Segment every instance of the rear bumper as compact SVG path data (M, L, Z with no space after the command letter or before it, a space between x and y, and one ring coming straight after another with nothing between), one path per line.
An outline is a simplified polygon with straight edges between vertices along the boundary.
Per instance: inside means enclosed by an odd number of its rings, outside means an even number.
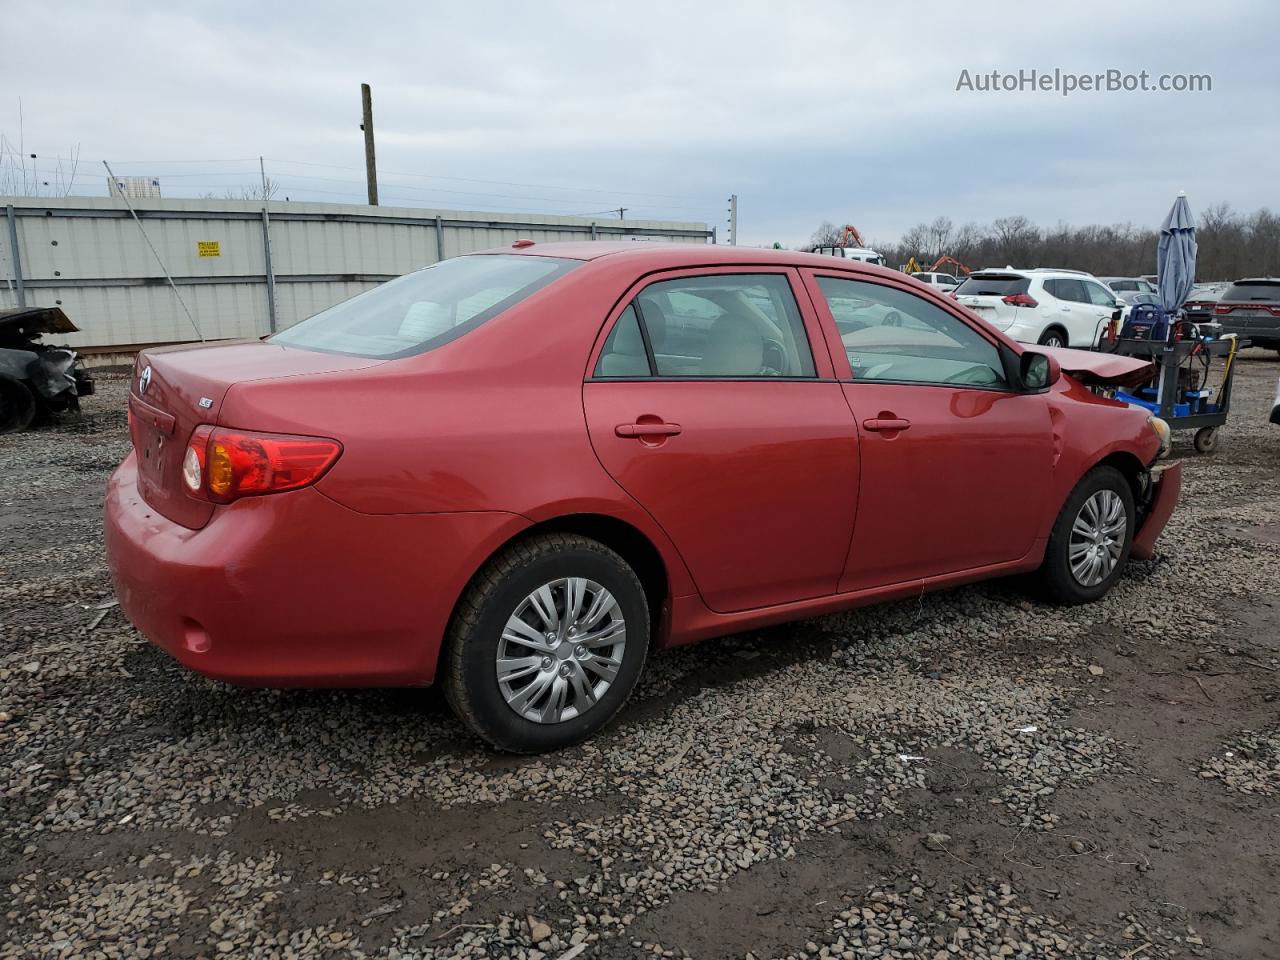
M1131 557L1141 560L1149 559L1153 555L1155 543L1168 521L1180 496L1182 480L1182 466L1179 461L1156 466L1152 471L1153 489L1150 505L1142 524L1137 530L1130 551Z
M433 681L440 644L455 602L472 574L497 546L529 524L523 517L497 512L372 516L352 511L313 489L243 500L219 509L207 526L195 531L161 517L137 492L135 459L131 454L109 480L105 509L106 546L110 568L123 613L150 640L191 669L217 679L250 686L344 686L425 685Z

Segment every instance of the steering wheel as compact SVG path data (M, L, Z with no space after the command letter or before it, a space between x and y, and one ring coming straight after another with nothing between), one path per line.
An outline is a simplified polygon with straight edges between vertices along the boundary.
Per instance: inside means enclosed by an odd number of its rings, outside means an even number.
M993 371L988 367L981 364L975 364L944 379L944 383L952 383L983 386L992 385L997 382L993 375Z
M896 311L891 311L884 315L882 322L882 326L899 327L902 325L902 316Z

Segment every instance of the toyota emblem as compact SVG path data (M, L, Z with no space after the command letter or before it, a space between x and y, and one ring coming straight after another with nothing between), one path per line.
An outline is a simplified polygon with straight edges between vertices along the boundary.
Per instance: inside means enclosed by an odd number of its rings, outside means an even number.
M138 383L139 394L144 394L147 390L151 382L152 374L152 369L149 364L141 372Z

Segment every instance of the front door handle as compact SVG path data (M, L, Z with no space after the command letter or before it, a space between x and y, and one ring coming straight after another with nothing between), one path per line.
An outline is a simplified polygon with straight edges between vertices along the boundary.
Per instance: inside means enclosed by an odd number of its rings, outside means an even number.
M682 432L682 428L679 424L662 422L620 424L615 427L615 433L618 437L627 438L640 438L665 437L678 435Z
M909 420L897 418L874 418L865 420L862 425L867 431L876 432L902 431L910 428L911 424Z

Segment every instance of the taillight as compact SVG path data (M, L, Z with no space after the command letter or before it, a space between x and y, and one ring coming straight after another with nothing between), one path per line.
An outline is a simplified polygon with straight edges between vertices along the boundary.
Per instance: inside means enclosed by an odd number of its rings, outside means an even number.
M1038 306L1038 302L1028 294L1022 293L1017 294L1009 295L1002 298L1003 303L1014 306L1033 307Z
M1274 316L1280 316L1280 306L1263 303L1245 303L1239 304L1216 305L1214 308L1214 315L1226 315L1237 309L1250 309L1263 310Z
M182 464L183 482L191 495L218 503L228 503L239 498L295 490L316 482L334 463L342 451L341 443L325 438L239 431L203 424L193 431Z

